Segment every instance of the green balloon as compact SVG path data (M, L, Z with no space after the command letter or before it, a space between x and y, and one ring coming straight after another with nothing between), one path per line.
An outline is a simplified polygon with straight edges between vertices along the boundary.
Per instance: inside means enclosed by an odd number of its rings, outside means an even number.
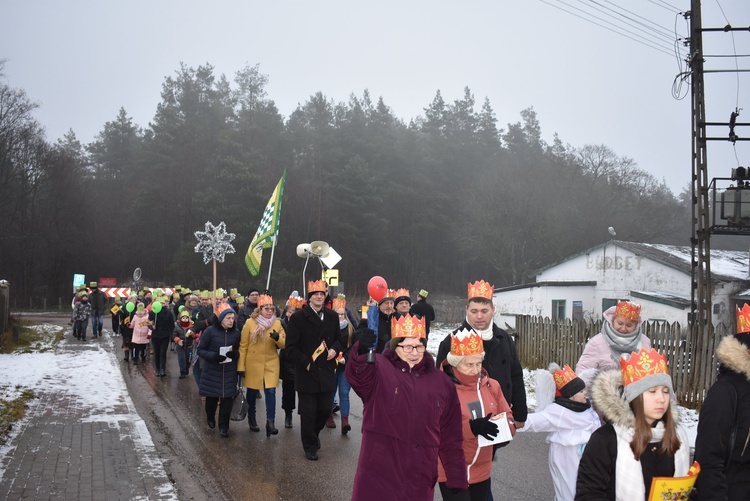
M185 309L185 305L180 305L178 309L178 313L180 313Z
M162 310L162 306L161 302L157 301L154 301L152 305L152 311L156 314L157 314Z
M127 312L131 313L134 311L135 307L135 306L132 302L128 302L125 307L127 311Z

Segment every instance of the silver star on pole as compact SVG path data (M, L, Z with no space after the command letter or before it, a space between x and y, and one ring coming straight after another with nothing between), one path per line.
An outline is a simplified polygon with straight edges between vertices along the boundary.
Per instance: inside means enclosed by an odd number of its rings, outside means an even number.
M195 247L195 253L203 253L204 264L208 264L214 259L219 262L224 262L225 254L231 254L236 252L231 242L236 236L234 233L226 233L226 224L222 221L219 225L215 226L210 222L205 222L205 231L196 231L194 233L199 242Z

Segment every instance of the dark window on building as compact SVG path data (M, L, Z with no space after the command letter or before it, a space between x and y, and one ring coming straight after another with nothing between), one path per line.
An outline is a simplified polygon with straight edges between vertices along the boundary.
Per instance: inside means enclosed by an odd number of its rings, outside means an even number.
M566 318L566 300L552 300L552 320L557 320Z

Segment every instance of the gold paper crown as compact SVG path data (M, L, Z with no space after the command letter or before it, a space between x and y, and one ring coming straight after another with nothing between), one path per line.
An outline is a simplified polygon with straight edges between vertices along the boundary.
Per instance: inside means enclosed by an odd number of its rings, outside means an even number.
M426 338L425 319L421 317L405 314L397 318L392 316L391 323L391 338Z
M553 377L556 385L557 390L561 390L565 386L571 381L577 378L577 376L567 363L563 368L553 373Z
M327 289L327 283L321 279L316 281L309 281L308 286L307 293L310 294L317 292L321 292L326 293Z
M218 317L222 314L221 313L232 307L227 303L222 301L215 307L214 312L217 317Z
M638 304L626 301L622 301L617 303L617 304L614 316L617 317L621 317L633 321L638 321L640 317L641 306Z
M400 288L393 291L393 297L396 298L404 296L405 297L410 297L410 293L408 289L402 288Z
M390 299L392 300L395 299L396 295L396 290L394 289L387 289L387 292L383 299L383 300Z
M481 355L484 351L482 337L473 330L463 329L451 336L451 341L450 354L456 356L462 356Z
M257 302L257 307L260 307L268 305L273 305L273 300L272 296L265 294L259 296L259 298Z
M479 298L483 298L491 301L493 297L494 287L483 280L481 280L476 282L468 284L468 299Z
M332 302L333 310L336 311L339 309L344 309L346 305L346 301L344 297L340 295L335 298L334 298Z
M659 374L669 375L666 356L660 354L653 348L648 351L643 347L639 352L633 352L628 361L621 357L620 362L623 379L623 385L627 386L640 380L648 376Z
M750 305L744 302L742 309L737 308L737 312L736 331L737 334L748 333L750 332Z
M296 309L299 309L303 307L305 303L304 299L300 297L289 297L288 302L288 304Z

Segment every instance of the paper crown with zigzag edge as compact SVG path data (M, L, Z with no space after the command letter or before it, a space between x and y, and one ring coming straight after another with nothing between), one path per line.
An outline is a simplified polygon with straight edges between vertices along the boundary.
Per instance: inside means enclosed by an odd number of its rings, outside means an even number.
M750 333L750 305L744 302L742 309L737 308L736 333L741 334Z
M577 376L570 366L566 364L563 368L553 373L553 378L555 382L556 387L558 391L564 387L570 382L577 378Z
M342 295L338 295L337 297L332 300L332 308L335 312L339 309L345 309L346 305L346 300Z
M257 303L257 307L261 307L269 305L273 306L273 300L272 296L265 294L259 296Z
M326 293L327 291L327 283L323 280L318 280L316 281L309 281L308 284L307 294L309 295L317 292L321 292Z
M650 376L662 374L669 376L667 361L666 356L658 353L655 349L646 350L645 348L641 348L638 352L633 352L629 359L621 358L620 362L623 380L623 385L626 387L643 379Z
M640 317L641 307L639 304L634 303L627 301L619 301L616 306L614 317L621 317L633 321L638 321Z
M399 288L399 289L392 290L393 296L395 298L402 298L410 299L410 291L407 289L403 288Z
M450 354L456 356L465 356L480 355L484 353L483 342L481 336L471 329L462 329L451 335L451 339Z
M304 299L300 297L294 297L290 296L288 300L288 305L294 307L295 309L299 309L303 307L305 303Z
M481 298L486 299L491 301L493 297L494 287L484 280L480 280L473 283L468 283L468 299Z
M228 309L231 309L231 306L226 302L221 301L216 307L215 306L214 312L217 317L220 317L222 313Z
M392 317L391 322L391 338L413 338L426 339L426 334L425 321L423 317L409 315L408 313L397 317Z

